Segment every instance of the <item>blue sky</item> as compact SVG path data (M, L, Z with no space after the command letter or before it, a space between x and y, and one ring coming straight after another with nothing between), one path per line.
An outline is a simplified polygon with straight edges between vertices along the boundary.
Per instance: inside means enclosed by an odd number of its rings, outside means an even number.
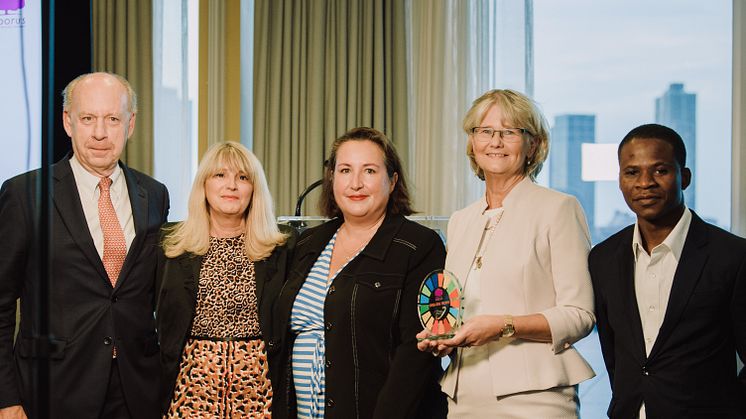
M570 113L596 113L597 142L617 143L632 127L654 121L654 99L662 94L671 82L683 82L686 92L697 93L697 171L694 175L697 187L697 212L726 226L730 225L730 178L732 51L732 1L666 0L646 1L534 0L534 24L535 96L552 125L555 115ZM615 182L600 182L596 189L596 218L601 225L607 223L615 209L626 209Z

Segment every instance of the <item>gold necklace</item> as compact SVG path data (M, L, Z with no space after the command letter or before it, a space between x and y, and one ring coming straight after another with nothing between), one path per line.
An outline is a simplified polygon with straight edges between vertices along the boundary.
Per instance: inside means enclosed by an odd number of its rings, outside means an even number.
M345 259L345 261L349 261L351 259L356 255L368 244L369 240L364 242L357 248L357 249L352 252L348 251L350 250L340 242L339 243L341 247L342 250L344 251L343 256Z
M475 264L478 270L482 268L483 262L483 257L486 250L487 244L491 238L496 228L502 217L504 210L500 210L495 216L489 218L485 226L482 238L480 242L479 249L475 258Z
M347 247L345 243L347 241L339 233L336 240L336 244L338 244L341 251L341 255L345 260L347 262L360 252L369 242L372 237L363 240L361 244L357 247L356 249L354 245L352 252L349 247Z
M337 235L337 241L346 255L346 261L348 261L354 256L360 252L370 241L375 234L382 223L384 217L382 216L379 220L366 229L362 230L364 234L368 235L367 233L371 232L368 237L363 240L361 245L353 252L350 252L348 247L343 244L343 238L341 233L345 233L345 236L354 237L349 231L346 224L344 224L339 228L339 232Z
M348 264L352 258L358 254L369 242L372 237L365 240L362 243L355 251L351 252L349 250L343 243L343 242L338 231L335 241L334 247L332 251L332 260L334 260L334 256L337 255L345 260L341 263L339 267L337 267L335 272L338 272ZM327 286L329 285L334 276L336 278L336 273L332 276L330 271L330 274L327 278ZM336 246L339 245L339 248Z

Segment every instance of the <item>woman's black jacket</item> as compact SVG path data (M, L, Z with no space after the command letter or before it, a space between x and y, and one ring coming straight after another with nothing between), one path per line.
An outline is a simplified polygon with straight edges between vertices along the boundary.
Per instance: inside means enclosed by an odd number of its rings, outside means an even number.
M168 409L178 374L184 346L190 333L195 312L199 278L203 257L187 253L174 258L166 258L161 249L159 261L158 301L156 307L156 324L159 336L163 376L162 405L164 412ZM272 306L284 283L287 268L297 236L295 229L280 224L280 231L290 236L284 246L277 247L269 257L254 263L260 327L265 344L270 334ZM269 359L270 369L274 368L275 360L270 355Z
M419 351L416 346L416 334L422 330L418 315L416 302L419 286L429 272L444 267L445 253L444 244L436 232L398 215L388 214L380 227L363 251L338 274L329 288L324 307L326 396L325 417L330 418L444 418L448 406L437 382L441 374L440 359ZM276 303L273 318L272 336L267 343L280 368L271 368L273 388L273 418L292 418L296 416L294 392L291 369L291 357L294 335L289 329L289 319L293 303L313 264L342 223L342 219L333 219L325 224L305 231L298 240L287 281Z

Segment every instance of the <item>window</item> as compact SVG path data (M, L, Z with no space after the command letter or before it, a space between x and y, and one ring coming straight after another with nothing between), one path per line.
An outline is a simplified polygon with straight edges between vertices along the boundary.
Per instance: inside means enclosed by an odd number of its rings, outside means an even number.
M171 206L169 216L169 220L183 220L188 212L186 208L191 185L197 166L197 117L198 33L198 2L184 2L180 0L167 0L153 3L153 34L154 68L153 75L154 111L154 176L169 188Z
M626 207L616 182L616 146L632 128L645 123L657 122L674 128L685 140L687 147L687 165L693 169L693 187L685 195L686 204L705 219L726 228L730 227L732 10L731 2L702 2L695 0L596 2L585 0L570 0L561 2L540 1L534 3L535 98L542 107L552 127L552 139L549 163L539 179L541 183L577 196L587 214L594 244L635 221L634 216ZM580 386L582 417L604 417L611 392L595 333L576 345L597 372L597 377ZM595 160L594 152L614 163L608 172L594 172L588 163Z
M16 175L39 167L41 154L42 58L41 4L37 2L22 3L16 2L3 2L0 6L0 47L4 62L0 69L0 125L3 141L3 151L0 155L0 183ZM20 5L20 9L13 8Z

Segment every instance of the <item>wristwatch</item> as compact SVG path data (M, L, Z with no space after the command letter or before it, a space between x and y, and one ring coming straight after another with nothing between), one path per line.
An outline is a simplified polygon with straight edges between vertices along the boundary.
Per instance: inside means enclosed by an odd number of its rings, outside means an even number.
M515 334L515 329L512 315L506 314L504 318L505 323L501 331L501 336L502 338L511 337Z

